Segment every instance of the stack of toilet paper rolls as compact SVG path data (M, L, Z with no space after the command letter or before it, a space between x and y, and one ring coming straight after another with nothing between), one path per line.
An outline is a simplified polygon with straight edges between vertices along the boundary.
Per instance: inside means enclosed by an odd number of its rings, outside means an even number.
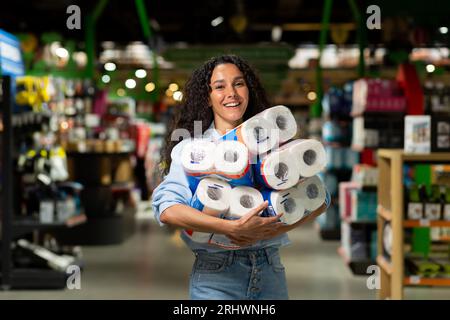
M181 162L189 182L190 187L194 194L191 202L191 206L207 214L228 219L238 219L267 200L270 205L260 216L273 216L282 213L281 221L287 224L293 224L305 217L323 204L326 194L324 184L317 175L326 167L326 156L324 147L319 141L312 139L297 139L289 141L297 134L296 120L286 106L274 106L251 118L221 137L215 142L195 138L183 147ZM202 243L212 243L229 249L237 248L223 235L184 230L186 234L194 241Z

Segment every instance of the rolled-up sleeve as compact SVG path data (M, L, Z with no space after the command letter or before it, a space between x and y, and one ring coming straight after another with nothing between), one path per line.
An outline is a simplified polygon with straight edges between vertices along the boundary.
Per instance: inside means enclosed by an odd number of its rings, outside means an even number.
M181 164L181 151L186 141L182 141L173 148L171 155L172 161L169 172L161 183L154 191L152 195L152 206L155 218L161 226L166 225L160 221L161 216L167 208L177 204L182 204L189 205L192 198L192 193L189 187L188 181Z

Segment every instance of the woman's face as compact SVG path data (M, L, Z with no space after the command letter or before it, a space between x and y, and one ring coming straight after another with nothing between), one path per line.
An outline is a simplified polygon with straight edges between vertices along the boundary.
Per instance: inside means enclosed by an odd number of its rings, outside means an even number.
M236 65L229 63L217 65L214 69L211 76L210 86L211 90L209 98L215 117L219 117L226 122L234 124L239 123L242 119L248 105L249 99L249 93L248 88L242 73Z

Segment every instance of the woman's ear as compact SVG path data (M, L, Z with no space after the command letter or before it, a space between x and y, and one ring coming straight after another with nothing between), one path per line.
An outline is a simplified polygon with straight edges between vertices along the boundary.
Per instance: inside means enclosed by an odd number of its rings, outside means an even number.
M208 108L212 108L212 103L210 98L208 98Z

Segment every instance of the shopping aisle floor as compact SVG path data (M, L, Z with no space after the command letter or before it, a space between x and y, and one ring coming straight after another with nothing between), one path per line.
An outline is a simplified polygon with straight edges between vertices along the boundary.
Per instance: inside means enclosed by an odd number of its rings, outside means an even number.
M140 221L137 233L121 245L94 247L84 247L83 251L86 267L82 274L80 290L56 290L16 291L0 292L0 299L188 299L188 277L195 256L178 239L151 220ZM291 232L292 245L282 249L281 253L287 272L287 278L291 299L375 299L376 291L367 289L365 276L353 276L337 253L338 242L325 242L320 239L312 224L308 224ZM442 288L407 288L406 299L450 299L450 289Z

